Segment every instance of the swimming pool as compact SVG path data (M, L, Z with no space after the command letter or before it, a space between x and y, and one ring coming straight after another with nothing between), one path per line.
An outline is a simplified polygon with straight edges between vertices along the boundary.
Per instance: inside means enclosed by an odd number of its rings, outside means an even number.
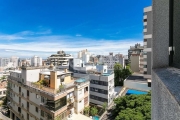
M81 78L81 79L76 80L76 82L81 83L81 82L85 82L86 80Z
M93 116L93 120L99 120L99 117L97 116Z
M126 95L137 94L135 95L146 94L149 92L147 92L137 90L129 89L126 93Z

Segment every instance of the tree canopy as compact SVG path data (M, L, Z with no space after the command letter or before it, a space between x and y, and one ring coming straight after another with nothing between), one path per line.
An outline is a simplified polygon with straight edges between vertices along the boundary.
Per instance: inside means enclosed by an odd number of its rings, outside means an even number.
M127 66L123 68L121 64L117 63L114 65L114 72L115 76L114 74L114 80L115 86L123 86L123 82L125 78L126 79L129 75L133 74L132 73L129 66Z
M151 93L149 92L148 94L144 95L128 95L123 97L117 98L114 100L114 102L116 105L113 111L113 114L115 118L115 120L150 120L151 118Z

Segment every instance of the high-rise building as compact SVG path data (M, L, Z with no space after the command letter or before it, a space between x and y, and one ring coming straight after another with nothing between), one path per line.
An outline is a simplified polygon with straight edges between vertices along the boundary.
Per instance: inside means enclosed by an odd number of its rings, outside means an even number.
M145 46L141 46L141 45L137 43L137 44L134 45L136 46L130 46L130 49L128 49L128 60L130 64L131 62L130 57L133 52L137 53L138 54L139 54L143 51L144 47Z
M73 78L70 72L65 69L64 71L60 70L55 70L53 66L50 66L49 70L45 67L22 67L22 71L15 71L11 72L8 81L8 90L7 94L8 102L8 106L10 110L10 118L14 120L14 119L19 120L55 120L59 119L63 120L69 118L69 120L73 118L79 114L79 113L83 113L84 108L89 105L89 75L82 78Z
M85 64L88 63L90 60L90 53L86 50L88 49L84 50L83 50L79 52L78 53L78 58L82 60L84 64L85 62Z
M143 56L143 52L140 52L134 51L131 53L130 60L131 61L130 65L132 72L138 72L142 74L143 74L143 68L144 67L143 60L144 62L143 58L144 60Z
M144 36L144 48L143 53L144 55L143 54L144 58L144 69L143 67L144 73L144 78L147 79L151 79L151 50L152 34L152 6L150 6L145 8L144 9L144 15L143 20L144 30L143 28Z
M37 56L33 56L31 59L31 66L42 66L42 58Z
M6 67L10 61L10 58L0 58L0 67Z
M63 51L58 51L57 54L53 54L49 57L48 58L49 63L55 65L53 66L64 67L69 67L69 59L70 59L74 58L69 54L67 54Z
M114 69L114 65L117 63L121 64L123 68L124 66L124 56L121 54L117 54L113 56L113 55L112 51L111 53L108 54L110 55L104 56L103 55L99 57L99 60L98 60L100 64L104 64L107 65L107 66L109 70L113 70Z
M19 57L12 56L10 59L10 62L12 62L14 67L18 67L18 63Z

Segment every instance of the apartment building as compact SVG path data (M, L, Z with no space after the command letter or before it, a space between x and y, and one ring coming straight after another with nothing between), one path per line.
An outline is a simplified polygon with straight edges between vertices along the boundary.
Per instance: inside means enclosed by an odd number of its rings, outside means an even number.
M89 62L90 60L90 54L87 50L88 49L83 50L78 52L78 57L77 58L81 59L85 64Z
M111 104L115 96L114 85L114 74L112 73L102 73L104 74L100 73L98 74L94 73L89 75L91 80L90 83L90 103L96 104L99 105L103 105L104 101L105 102L109 105Z
M180 1L178 0L153 0L152 5L152 21L153 25L152 34L152 85L152 95L151 100L152 104L151 111L151 119L154 120L179 120L180 118L180 93L179 95L180 87L179 88L180 83L180 33L179 35L180 29L180 11L179 7L180 5Z
M144 35L144 42L143 40L144 46L144 51L143 49L144 55L143 55L144 57L144 69L143 67L144 73L144 78L147 79L151 79L151 53L152 55L151 51L152 35L152 6L150 6L145 8L144 9L143 23L144 27L143 31Z
M128 62L131 63L130 56L131 58L131 55L133 52L139 54L142 52L143 52L144 46L141 46L141 45L137 43L137 44L134 45L136 46L130 46L130 49L128 49Z
M0 58L0 67L4 67L7 66L10 61L10 58Z
M63 51L58 51L57 54L53 54L49 57L48 58L49 63L54 65L55 66L61 67L64 68L62 67L66 68L67 67L68 69L69 65L69 59L70 59L74 58L69 54L67 54Z
M99 59L99 63L107 65L109 70L113 70L114 69L114 65L117 63L119 63L123 66L121 67L124 67L124 56L121 54L117 54L113 56L113 55L112 51L111 53L108 54L110 55L104 56L100 56Z
M83 69L83 67L79 70L75 70L73 74L74 77L82 77L88 75L89 75L90 81L90 103L102 106L104 102L108 102L107 103L109 106L112 102L115 94L114 87L114 73L110 71L108 71L107 66L108 65L97 65L94 67L95 66L84 67L87 69Z
M19 57L13 56L10 58L10 62L12 62L14 67L18 67L18 63Z
M83 113L84 107L89 105L89 77L85 76L82 78L76 78L72 77L70 72L66 69L64 71L60 70L55 70L53 65L48 68L46 67L22 67L22 71L17 71L11 72L8 81L8 91L7 95L8 99L8 106L10 110L10 118L13 120L55 120L59 119L64 120L69 119L73 119L73 115L76 114Z
M143 74L144 72L144 61L143 52L134 51L131 53L130 60L131 61L130 65L132 72L137 72Z
M18 66L21 67L22 65L27 66L31 66L31 58L27 58L23 59L21 57L18 61Z
M33 56L31 59L31 66L37 67L38 66L42 66L42 58L37 56Z

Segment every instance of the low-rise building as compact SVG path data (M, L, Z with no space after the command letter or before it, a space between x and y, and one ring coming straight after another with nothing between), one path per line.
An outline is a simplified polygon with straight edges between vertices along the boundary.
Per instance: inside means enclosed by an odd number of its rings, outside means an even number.
M74 114L83 113L84 107L89 105L89 77L87 76L80 78L73 78L70 72L65 69L64 71L60 70L55 70L52 65L50 68L42 67L22 67L22 71L17 71L11 72L8 81L8 104L10 111L10 118L14 120L14 119L19 120L46 120L63 119L61 120L72 118Z

